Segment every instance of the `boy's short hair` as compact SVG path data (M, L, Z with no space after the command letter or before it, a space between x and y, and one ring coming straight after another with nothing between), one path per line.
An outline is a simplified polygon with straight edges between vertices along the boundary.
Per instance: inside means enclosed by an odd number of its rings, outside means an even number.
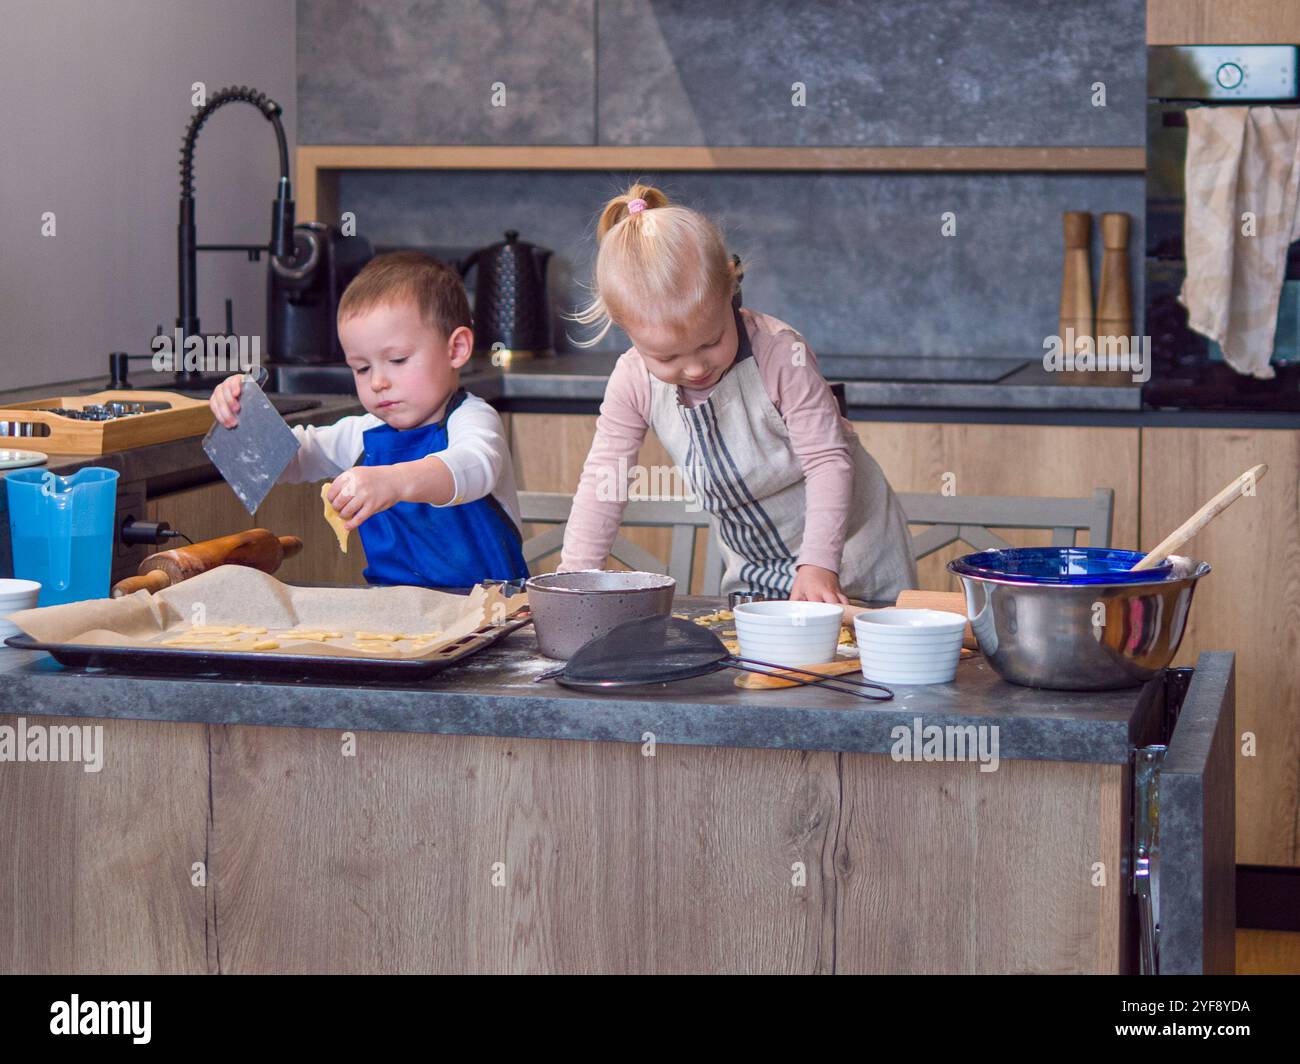
M384 304L408 299L414 301L424 321L440 330L445 338L460 326L472 327L472 317L464 286L458 273L445 263L425 253L416 251L400 251L377 256L369 261L346 288L339 302L338 319L342 321Z

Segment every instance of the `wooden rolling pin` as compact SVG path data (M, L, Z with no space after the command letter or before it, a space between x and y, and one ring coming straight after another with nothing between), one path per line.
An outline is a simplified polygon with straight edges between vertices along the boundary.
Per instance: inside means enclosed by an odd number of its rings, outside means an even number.
M137 576L127 578L114 585L111 593L114 598L128 595L140 590L155 592L224 564L233 564L255 568L268 574L276 571L284 560L297 554L303 549L303 540L294 536L277 536L265 529L257 528L149 555L139 566Z

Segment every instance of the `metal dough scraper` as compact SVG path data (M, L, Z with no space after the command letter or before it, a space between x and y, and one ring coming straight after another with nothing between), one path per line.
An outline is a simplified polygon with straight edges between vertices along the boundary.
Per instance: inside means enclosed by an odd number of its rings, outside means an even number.
M299 449L299 442L292 431L255 381L246 375L243 380L239 397L239 421L235 428L229 429L215 422L203 440L202 448L252 516Z

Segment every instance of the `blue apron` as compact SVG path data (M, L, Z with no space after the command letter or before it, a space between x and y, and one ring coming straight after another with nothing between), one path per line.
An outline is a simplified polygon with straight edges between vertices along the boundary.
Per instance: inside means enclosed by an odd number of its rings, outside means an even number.
M485 579L513 580L528 577L518 528L496 498L491 494L470 503L444 507L409 501L400 502L364 521L358 529L368 563L362 575L369 584L438 587L469 587ZM362 466L382 466L417 460L445 449L448 443L447 420L467 396L462 387L450 399L443 417L438 423L401 431L384 424L363 432Z

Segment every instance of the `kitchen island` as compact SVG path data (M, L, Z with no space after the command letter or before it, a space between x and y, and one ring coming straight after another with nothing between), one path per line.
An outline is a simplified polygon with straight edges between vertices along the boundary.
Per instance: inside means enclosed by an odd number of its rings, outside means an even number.
M1162 972L1233 970L1233 655L1212 653L1141 688L1103 693L1044 692L1005 684L980 656L962 663L954 684L897 690L894 702L868 703L824 689L738 690L732 671L615 694L578 693L535 678L555 663L539 656L529 627L421 684L354 686L198 676L142 678L59 666L40 652L0 651L1 727L103 726L101 772L73 763L3 763L0 772L0 967L7 971L338 972L1134 972L1139 925L1131 878L1134 759L1151 743L1167 745L1161 781L1160 959ZM970 740L927 761L928 727ZM717 601L679 598L679 608L706 613Z

